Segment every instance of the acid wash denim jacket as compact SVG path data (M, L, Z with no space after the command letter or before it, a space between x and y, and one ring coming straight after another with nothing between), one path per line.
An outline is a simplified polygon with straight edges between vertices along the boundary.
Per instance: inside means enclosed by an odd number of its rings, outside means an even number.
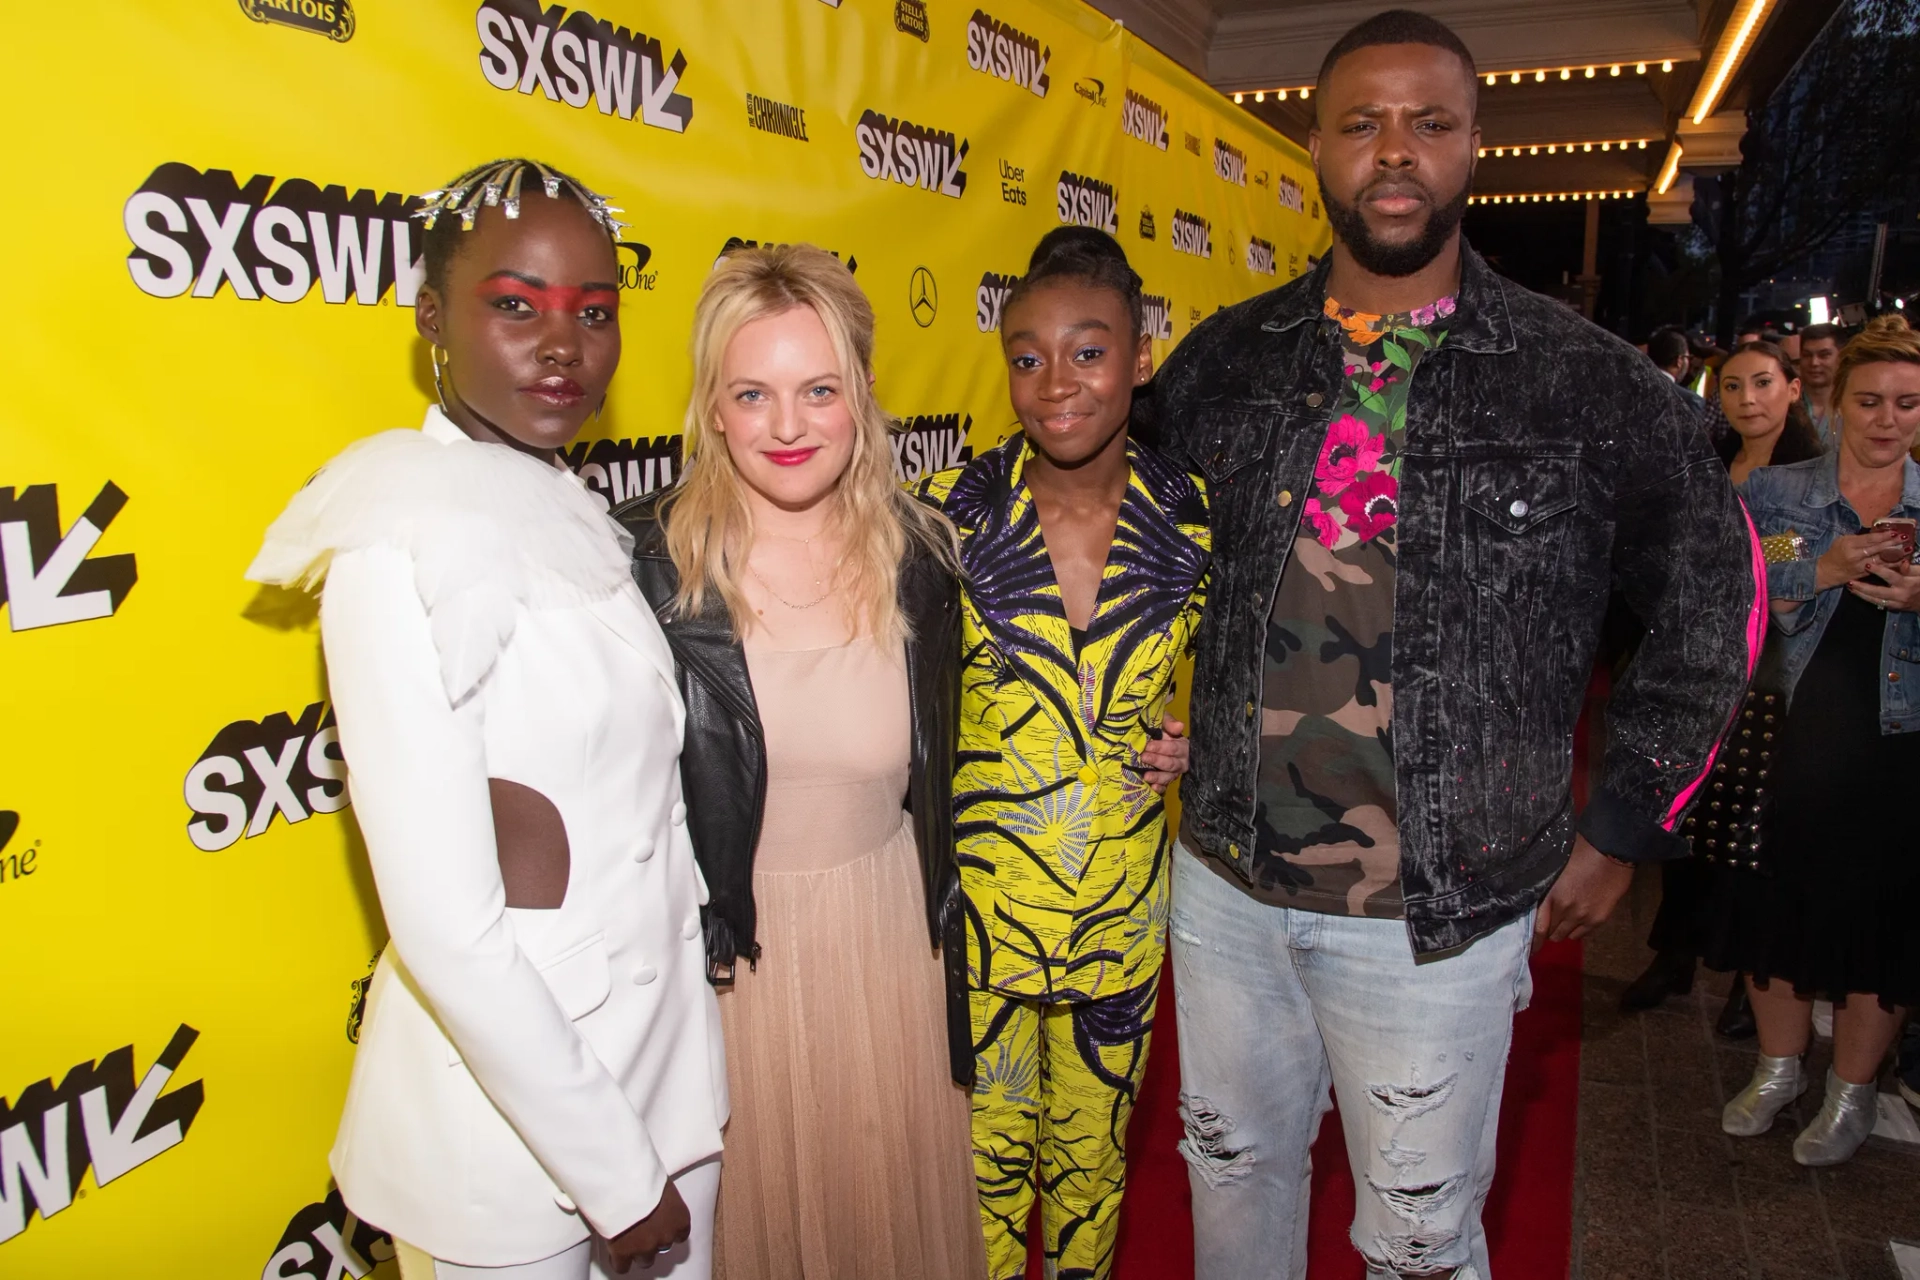
M1839 490L1837 451L1813 460L1754 470L1741 490L1761 536L1795 532L1806 541L1802 559L1768 565L1768 592L1771 598L1809 602L1790 614L1773 616L1779 662L1790 704L1792 691L1818 646L1845 587L1815 592L1816 562L1839 537L1860 533L1862 524ZM1880 668L1880 722L1883 735L1920 731L1920 613L1888 612ZM1910 458L1904 462L1903 495L1891 514L1920 519L1920 467Z
M1609 704L1604 778L1576 824L1601 852L1630 861L1678 859L1690 846L1676 831L1746 690L1766 626L1758 542L1701 427L1699 412L1646 357L1559 304L1503 280L1465 246L1457 309L1443 343L1420 362L1411 386L1400 489L1392 662L1392 725L1406 922L1417 955L1455 949L1533 910L1566 864L1576 829L1570 788L1575 730L1611 585L1620 588L1649 633ZM1303 512L1343 373L1336 324L1322 315L1330 258L1304 278L1209 317L1183 342L1136 405L1138 421L1207 478L1214 516L1214 587L1196 643L1190 771L1181 784L1184 842L1248 878L1253 848L1263 660L1269 612Z

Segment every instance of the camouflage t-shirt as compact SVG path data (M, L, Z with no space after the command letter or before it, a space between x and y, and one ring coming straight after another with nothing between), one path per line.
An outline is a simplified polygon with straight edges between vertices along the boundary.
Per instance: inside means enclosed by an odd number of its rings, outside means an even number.
M1343 328L1344 383L1318 457L1314 481L1269 620L1266 636L1253 876L1255 893L1275 904L1338 915L1402 918L1391 716L1391 656L1398 486L1410 381L1421 358L1441 343L1456 302L1450 297L1410 313L1385 316L1353 312L1328 299L1325 314Z

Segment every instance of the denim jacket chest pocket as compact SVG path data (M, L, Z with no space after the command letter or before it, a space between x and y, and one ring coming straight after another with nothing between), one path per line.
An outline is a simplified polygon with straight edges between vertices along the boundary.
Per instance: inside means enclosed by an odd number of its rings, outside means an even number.
M1568 456L1504 456L1460 461L1460 499L1465 512L1463 573L1469 580L1503 597L1513 597L1528 585L1552 581L1573 522L1565 517L1579 505L1580 458Z

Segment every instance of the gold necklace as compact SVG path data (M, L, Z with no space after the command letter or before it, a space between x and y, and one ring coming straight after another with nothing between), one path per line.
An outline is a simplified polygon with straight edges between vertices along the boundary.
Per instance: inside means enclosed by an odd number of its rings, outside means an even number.
M748 561L747 570L775 600L790 609L800 611L812 608L823 602L831 592L830 586L824 585L817 575L814 580L816 586L821 587L820 594L810 601L797 604L784 598ZM776 534L791 541L800 541L806 550L811 568L811 543L817 535L801 538Z

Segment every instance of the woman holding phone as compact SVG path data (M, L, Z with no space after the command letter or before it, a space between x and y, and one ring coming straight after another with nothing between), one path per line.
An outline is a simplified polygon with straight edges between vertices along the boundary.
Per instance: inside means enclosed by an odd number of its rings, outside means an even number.
M1875 1078L1907 1012L1920 998L1920 919L1911 906L1920 888L1920 836L1902 797L1920 774L1920 566L1914 563L1913 521L1920 516L1920 466L1908 456L1920 427L1920 340L1897 315L1876 319L1842 351L1834 391L1841 421L1839 449L1816 460L1755 470L1743 491L1768 557L1768 591L1788 701L1779 734L1770 780L1773 806L1760 830L1767 875L1720 875L1709 907L1705 958L1711 968L1747 972L1761 1053L1750 1084L1724 1108L1723 1129L1737 1136L1756 1136L1810 1086L1801 1060L1810 1040L1812 999L1826 996L1835 1002L1834 1056L1820 1109L1793 1144L1794 1159L1807 1166L1849 1160L1872 1130L1877 1114Z

